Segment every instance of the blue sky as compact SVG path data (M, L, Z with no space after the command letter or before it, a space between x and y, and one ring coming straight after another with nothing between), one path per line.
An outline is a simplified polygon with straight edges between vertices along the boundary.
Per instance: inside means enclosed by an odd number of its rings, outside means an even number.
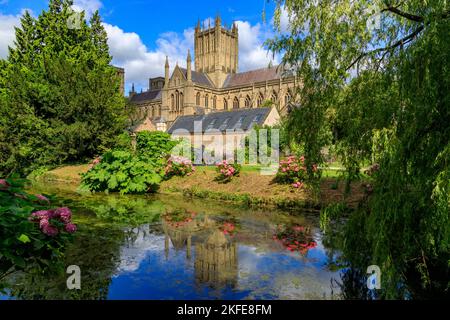
M137 89L147 90L147 78L163 75L165 55L169 55L171 70L177 62L184 67L187 50L193 51L193 32L198 19L204 22L220 13L223 23L230 24L236 21L239 29L240 71L244 71L267 66L273 58L262 45L266 39L274 36L275 32L271 21L274 9L274 2L265 0L201 0L183 1L173 0L169 1L157 0L75 0L75 6L77 10L85 10L89 15L99 8L108 35L111 53L114 58L113 63L125 68L126 75L127 91L134 82ZM7 46L12 44L14 37L14 26L18 25L20 16L25 9L29 9L35 17L48 6L48 0L0 0L0 58L5 58L7 53ZM262 9L266 10L266 22L262 20ZM278 63L280 58L275 56L274 63Z

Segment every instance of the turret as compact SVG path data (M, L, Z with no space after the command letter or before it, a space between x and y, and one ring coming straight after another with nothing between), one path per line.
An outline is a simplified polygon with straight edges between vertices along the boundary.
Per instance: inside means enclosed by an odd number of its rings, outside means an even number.
M165 69L165 88L168 88L169 86L169 65L168 56L166 56Z
M190 53L190 51L188 48L187 63L187 81L190 82L192 81L191 63L192 61Z

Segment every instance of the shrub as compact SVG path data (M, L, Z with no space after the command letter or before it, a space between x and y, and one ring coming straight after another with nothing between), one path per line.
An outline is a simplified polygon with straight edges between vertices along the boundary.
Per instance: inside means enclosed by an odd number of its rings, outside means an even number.
M82 183L81 188L93 191L119 192L123 194L128 193L139 193L152 192L156 191L162 178L163 159L150 159L143 156L136 156L128 151L116 150L105 153L100 161L86 173L82 175Z
M183 157L177 156L171 156L168 160L165 169L165 177L168 179L174 176L179 176L183 177L187 175L191 175L195 170L195 168L192 164L191 160L188 159Z
M71 221L71 211L67 208L56 208L51 205L51 197L42 195L32 195L24 192L25 179L10 178L12 179L0 179L0 228L1 232L0 251L0 280L7 274L19 270L25 270L30 271L34 268L43 267L49 264L50 259L54 262L62 256L62 251L67 241L71 238L70 234L76 232L76 227Z
M219 174L219 175L216 179L221 182L226 183L230 181L235 176L239 176L239 174L241 169L241 165L233 163L234 164L229 164L227 160L223 160L223 161L216 164L216 169Z
M151 131L144 131L138 133L136 139L137 151L138 155L142 156L149 159L160 159L164 158L171 153L172 149L180 142L178 141L174 141L168 133L157 131L149 132Z
M291 184L295 188L300 188L304 185L303 181L305 181L307 177L307 170L304 156L298 157L294 156L290 156L285 160L280 161L279 169L275 178L276 182L284 184ZM317 172L318 168L317 165L313 165L312 170L313 172Z

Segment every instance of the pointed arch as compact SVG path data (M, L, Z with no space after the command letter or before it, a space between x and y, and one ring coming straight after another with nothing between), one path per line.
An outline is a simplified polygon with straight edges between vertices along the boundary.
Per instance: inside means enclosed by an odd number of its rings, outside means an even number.
M245 99L245 108L251 108L252 106L252 104L251 99L249 95L247 95Z
M171 110L174 111L175 107L175 99L174 94L171 94Z
M196 105L199 106L200 106L200 101L201 97L200 96L200 92L197 92L196 99Z
M238 109L239 107L239 100L236 96L233 101L233 109Z
M263 105L264 97L262 93L259 93L258 97L257 98L257 107L261 107Z
M224 110L228 110L228 101L225 97L224 100Z

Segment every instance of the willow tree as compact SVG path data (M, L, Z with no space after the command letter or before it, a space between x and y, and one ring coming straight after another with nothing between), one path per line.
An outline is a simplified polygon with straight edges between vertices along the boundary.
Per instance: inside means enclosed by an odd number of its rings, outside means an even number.
M436 293L449 295L450 263L450 90L450 14L448 1L444 0L397 0L340 0L276 0L275 22L281 34L267 43L272 52L283 52L283 64L295 69L302 81L302 85L299 89L300 107L289 114L288 125L292 140L303 143L311 161L322 161L320 151L324 146L332 144L346 166L349 180L357 176L363 163L371 162L379 164L379 169L373 176L373 192L361 204L348 223L344 252L361 270L371 264L378 264L383 271L382 284L384 298L404 296L405 292L417 297ZM352 245L366 245L364 254L353 254ZM287 30L283 30L283 14L290 21Z

